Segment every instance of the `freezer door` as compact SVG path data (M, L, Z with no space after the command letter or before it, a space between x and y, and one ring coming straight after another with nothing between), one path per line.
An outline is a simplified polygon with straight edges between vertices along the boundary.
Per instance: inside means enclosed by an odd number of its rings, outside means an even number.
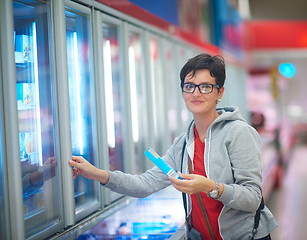
M19 153L22 175L23 193L22 191L25 228L25 235L28 237L50 227L53 227L59 223L63 217L60 216L59 179L57 160L55 156L55 136L54 121L55 115L54 106L55 100L52 92L54 81L51 74L50 65L49 47L50 31L48 23L49 19L49 6L48 2L38 1L22 1L13 1L14 27L15 62L16 66L16 91L18 115L19 137Z
M119 25L107 21L102 24L102 30L103 38L102 42L103 46L104 76L104 84L106 108L107 136L109 152L109 168L111 171L116 170L125 170L124 161L124 142L125 137L124 132L124 125L127 120L125 116L125 104L124 83L122 73L122 65L121 61L122 57L120 37L121 32L120 31Z
M3 145L2 133L3 121L2 116L4 115L3 112L3 107L2 109L3 104L2 102L3 100L2 91L0 91L0 111L1 115L0 122L0 209L6 209L4 205L4 196L5 198L4 191L3 183L4 175L3 161L2 150L2 143ZM6 212L2 211L0 213L0 239L5 239L5 228L4 224L5 222L4 217L5 213ZM1 59L0 58L0 85L3 86L2 83L1 61ZM1 38L1 34L2 34L0 30L0 40ZM0 55L1 57L1 53L0 51Z
M74 3L74 5L65 5L66 38L68 74L69 96L70 117L72 150L72 155L82 156L94 165L98 165L97 154L96 128L95 95L94 79L92 74L91 51L91 10ZM80 214L84 215L98 208L99 196L99 183L82 177L78 177L74 182L76 214L81 213L76 217L80 219Z
M177 106L182 99L180 86L180 82L177 76L178 72L176 71L175 64L175 58L174 53L176 43L168 40L164 39L163 43L163 55L162 60L163 58L163 78L167 80L164 87L164 93L167 97L165 104L167 108L167 128L169 129L168 134L168 142L165 143L169 146L174 140L177 135L178 124L177 111Z
M0 122L0 210L1 208L0 215L0 239L8 239L6 236L6 223L5 216L8 216L8 212L7 214L4 210L8 208L5 205L5 196L6 198L4 184L5 179L4 174L4 168L3 149L3 142L4 144L3 137L3 122L2 115L3 117L3 112L2 105L3 107L2 100L2 94L0 91L0 111L1 115ZM0 84L2 84L1 73L1 64L0 67Z
M147 44L148 42L147 48L149 59L150 85L150 92L149 94L151 97L149 104L152 108L153 130L153 137L155 142L153 147L162 155L165 153L169 145L167 143L167 138L165 137L166 129L167 115L165 103L166 101L164 92L165 88L165 84L163 79L162 70L162 57L161 40L158 36L151 34L147 34Z
M144 33L139 29L128 24L128 32L126 41L128 42L127 57L128 68L129 76L130 97L131 119L131 126L133 143L134 157L131 161L130 172L135 174L139 174L143 173L146 169L146 165L147 161L143 153L148 146L147 137L148 139L148 134L147 130L148 128L147 99L146 89L147 89L146 81L144 81L145 77L145 67L144 38Z

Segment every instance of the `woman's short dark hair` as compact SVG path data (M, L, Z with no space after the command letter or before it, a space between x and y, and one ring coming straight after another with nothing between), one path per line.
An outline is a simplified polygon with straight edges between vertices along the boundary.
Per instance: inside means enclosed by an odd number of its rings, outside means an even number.
M211 76L215 78L216 82L216 84L220 86L218 87L220 88L224 86L225 78L225 63L223 57L218 55L214 56L212 56L208 54L202 53L188 60L186 64L182 67L180 74L181 84L181 88L183 87L184 81L186 76L191 72L193 77L197 71L205 69L209 70Z

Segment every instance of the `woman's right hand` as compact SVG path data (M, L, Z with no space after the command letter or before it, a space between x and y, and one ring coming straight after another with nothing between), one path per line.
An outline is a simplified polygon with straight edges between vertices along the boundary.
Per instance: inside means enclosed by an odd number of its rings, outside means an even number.
M69 161L70 166L74 167L73 168L73 175L75 179L80 174L83 176L89 179L92 179L97 180L104 184L106 184L109 180L109 172L105 170L102 170L97 168L93 165L87 161L87 160L80 156L72 156L72 159L70 160Z

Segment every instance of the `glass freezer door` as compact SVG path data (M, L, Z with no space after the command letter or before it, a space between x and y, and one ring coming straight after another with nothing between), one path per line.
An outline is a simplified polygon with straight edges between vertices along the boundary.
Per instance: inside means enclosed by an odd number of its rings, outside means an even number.
M180 82L177 76L178 73L176 71L174 61L175 61L174 52L174 43L170 41L164 40L164 60L163 64L164 70L164 74L163 76L165 80L165 86L167 90L168 96L166 103L167 109L167 114L168 124L167 126L169 130L169 140L168 144L171 144L177 135L176 132L178 129L178 120L177 116L178 108L177 106L182 97L181 95Z
M34 234L55 224L60 221L59 204L59 184L57 170L57 159L55 158L54 113L53 109L54 97L52 93L53 83L50 70L48 22L49 8L49 3L44 1L24 0L13 1L14 15L14 36L15 52L16 74L16 88L19 128L19 151L22 174L24 218L25 224L26 238Z
M191 115L189 111L188 111L182 98L181 99L179 103L180 104L178 114L179 112L180 116L178 116L179 120L179 128L182 131L186 128L191 120ZM178 45L176 53L177 55L177 59L178 63L177 68L178 66L178 72L180 72L181 67L186 63L186 59L188 59L192 57L187 54L187 51L185 47L181 45Z
M5 198L4 187L4 175L3 158L2 147L3 149L2 143L3 145L3 137L2 133L3 129L3 121L2 117L3 115L4 117L2 105L3 107L2 98L2 92L0 89L0 114L1 112L0 119L0 209L5 209L4 196ZM8 214L5 214L5 211L0 211L0 239L5 239L5 221L6 223L4 216ZM0 85L3 86L2 83L1 63L1 58L0 60ZM0 30L0 40L1 38L2 33ZM0 57L1 55L1 47L0 49Z
M66 7L65 13L66 25L66 39L68 67L69 95L71 132L72 148L72 154L75 155L82 156L94 165L97 165L96 145L95 124L95 95L93 78L91 74L90 51L91 44L90 33L90 17L89 12L79 10L75 8ZM98 187L97 182L89 180L83 177L79 177L74 181L75 189L75 200L77 212L83 207L89 210L89 204L95 204L98 200Z
M5 236L6 231L5 227L6 227L5 215L7 215L4 210L5 209L5 203L4 180L4 168L3 157L2 148L3 142L2 127L3 127L2 123L2 119L0 119L0 210L1 208L0 215L0 239L6 239ZM2 102L1 100L3 99L0 99L0 106L1 118L3 115ZM2 79L0 79L0 83L2 83L1 80ZM1 71L0 73L0 77L1 77ZM1 96L2 96L1 92L0 95Z
M120 48L121 50L119 35L119 29L118 25L110 23L103 23L102 29L103 37L103 50L104 72L106 108L107 132L107 136L109 152L109 168L111 171L118 170L124 170L124 134L123 125L126 121L124 111L124 96L123 92L124 84L121 72L121 57Z
M162 52L161 47L160 41L158 37L150 34L148 41L149 66L150 74L150 80L151 86L150 88L152 97L151 101L154 122L153 123L154 132L155 146L156 151L162 155L167 151L168 145L166 143L168 139L165 139L165 131L166 133L165 124L167 121L164 95L164 91L166 87L165 81L164 81L162 72L161 53Z
M136 173L141 174L145 169L145 163L146 159L143 153L146 148L146 143L148 125L148 121L146 111L147 107L146 94L146 82L144 81L145 77L144 57L143 42L143 36L140 31L134 30L130 30L128 36L128 56L129 74L130 90L131 108L131 112L132 134L134 146L135 159L133 163L134 168Z

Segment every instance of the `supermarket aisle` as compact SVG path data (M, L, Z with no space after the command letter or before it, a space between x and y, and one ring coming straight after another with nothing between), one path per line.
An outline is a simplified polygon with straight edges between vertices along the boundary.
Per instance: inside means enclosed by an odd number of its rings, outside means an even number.
M307 146L302 146L302 145L295 148L286 174L285 175L283 184L281 188L273 193L267 205L273 213L279 223L279 227L272 232L272 240L287 240L291 239L302 240L306 239L307 233L306 220L307 222L307 209L306 207L307 197Z

